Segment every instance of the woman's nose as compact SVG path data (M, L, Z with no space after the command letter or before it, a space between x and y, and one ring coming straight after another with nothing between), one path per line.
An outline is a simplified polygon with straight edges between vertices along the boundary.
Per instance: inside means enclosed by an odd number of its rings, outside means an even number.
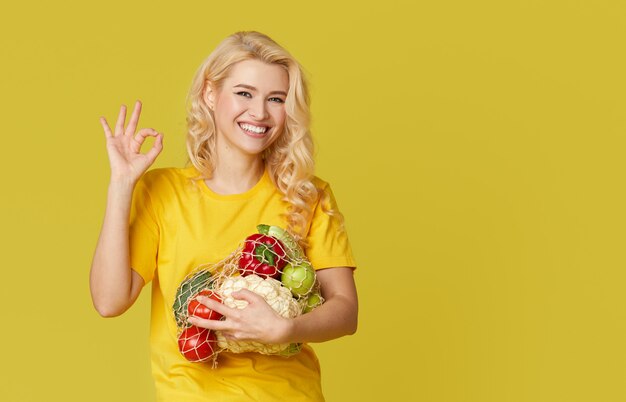
M249 109L249 114L253 117L259 120L263 120L267 118L267 114L266 105L264 100L257 100L252 102L251 103Z

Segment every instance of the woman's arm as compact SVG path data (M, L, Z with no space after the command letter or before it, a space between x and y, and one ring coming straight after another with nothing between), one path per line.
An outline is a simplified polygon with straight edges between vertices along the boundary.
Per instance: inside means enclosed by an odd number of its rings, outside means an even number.
M112 317L120 315L128 309L137 298L144 284L143 278L136 272L131 269L129 259L129 218L131 201L134 185L112 182L109 186L106 211L103 224L93 259L90 274L90 289L94 306L100 315L104 317Z
M247 290L241 290L232 294L235 298L246 300L249 304L243 309L231 308L206 297L199 297L198 300L209 308L225 316L224 321L206 320L195 317L189 317L189 322L198 326L215 330L220 330L226 338L241 341L257 341L262 343L271 344L301 342L321 342L352 334L356 331L357 325L358 306L357 295L352 268L346 267L334 267L315 271L321 286L322 296L326 299L323 304L312 311L292 319L283 318L271 308L261 296Z
M151 128L144 128L135 133L141 110L141 102L137 101L128 126L124 128L126 117L126 108L123 104L113 133L103 116L100 120L105 134L107 150L111 168L111 180L109 185L105 217L94 255L90 272L90 287L93 305L101 316L110 317L122 314L134 303L144 285L144 279L130 267L129 242L129 219L133 193L136 183L153 162L162 150L162 135ZM156 138L152 148L145 154L140 153L141 147L148 135Z
M322 269L315 272L320 283L322 295L325 300L323 304L306 314L297 317L291 321L285 336L285 342L321 342L341 337L341 336L354 334L357 328L358 308L358 301L352 268L344 267Z

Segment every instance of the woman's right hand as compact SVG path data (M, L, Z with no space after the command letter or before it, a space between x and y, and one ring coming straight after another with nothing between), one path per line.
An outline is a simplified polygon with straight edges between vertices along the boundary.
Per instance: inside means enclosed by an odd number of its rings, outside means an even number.
M163 148L162 142L163 134L158 132L151 128L144 128L135 133L142 105L138 100L128 125L125 129L124 127L126 116L126 107L122 104L115 129L115 134L112 133L104 117L100 117L100 121L104 129L107 149L111 170L111 182L122 182L135 184L143 174L152 164ZM139 151L147 136L157 137L151 149L147 153L143 154Z

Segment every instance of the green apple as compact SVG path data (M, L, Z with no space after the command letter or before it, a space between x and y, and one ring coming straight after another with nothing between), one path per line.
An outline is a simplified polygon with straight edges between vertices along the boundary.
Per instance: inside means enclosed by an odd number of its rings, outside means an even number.
M308 297L306 303L306 305L303 312L307 313L311 311L315 308L322 304L322 299L319 293L311 293Z
M286 287L296 296L302 296L309 293L315 282L315 272L313 268L309 263L304 262L295 266L291 264L287 264L282 271L281 282Z

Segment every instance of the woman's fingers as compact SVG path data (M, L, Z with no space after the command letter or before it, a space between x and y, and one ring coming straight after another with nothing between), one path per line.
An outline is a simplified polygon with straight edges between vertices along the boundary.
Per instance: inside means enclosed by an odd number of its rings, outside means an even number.
M262 296L246 289L230 294L236 299L249 301L245 308L233 308L205 296L196 297L201 304L223 316L222 320L212 320L191 316L187 319L190 324L213 330L221 331L224 336L230 339L241 340L252 340L264 343L282 343L284 330L275 331L275 328L284 328L285 318L281 317L266 303Z
M107 148L112 174L116 177L138 179L153 163L162 150L163 146L163 141L162 134L151 128L144 128L135 133L141 112L142 106L141 102L137 100L134 107L134 110L126 128L125 129L126 113L126 106L122 104L113 133L105 118L101 115L100 120L103 127L107 142ZM145 140L148 136L156 137L154 143L149 151L144 154L141 153L141 149Z
M151 128L143 128L138 131L136 135L135 133L134 139L137 143L142 144L145 140L147 136L152 136L156 137L159 133L157 131Z
M205 319L191 315L186 320L193 325L213 330L224 331L228 331L233 330L233 322L229 321L219 320ZM231 308L223 304L208 297L202 296L198 296L197 299L199 303L227 318L231 317L233 313L238 311L238 309Z
M131 135L135 132L138 122L141 111L142 104L138 99L135 104L135 107L133 113L131 117L128 125L125 132L126 135Z
M234 292L231 294L234 299L243 300L247 301L248 303L252 303L263 299L261 296L247 289L241 289L241 290Z
M106 138L112 137L112 133L109 126L104 117L100 117L100 121L103 127L105 135Z
M154 161L163 148L162 142L162 138L163 138L162 134L158 134L154 143L150 150L146 153L146 156L151 162Z
M197 298L198 302L202 304L212 310L228 318L235 311L239 310L229 307L224 304L205 296L198 296Z
M105 131L105 135L108 137L121 135L122 134L132 136L136 129L141 112L142 105L141 101L137 100L131 117L128 126L124 128L126 117L126 105L121 105L120 111L118 117L115 128L115 134L111 133L111 130L103 116L100 119L101 123Z
M124 133L124 127L126 116L126 106L122 105L119 113L117 123L116 122L115 137Z
M157 156L162 146L161 135L157 131L151 128L144 128L139 130L130 143L130 148L132 153L139 154L142 146L148 136L156 137L155 142L150 150L147 154L150 158L155 154L156 151Z
M230 331L234 330L233 324L229 321L217 320L213 320L205 319L193 316L189 316L187 320L190 324L200 327L218 331Z

